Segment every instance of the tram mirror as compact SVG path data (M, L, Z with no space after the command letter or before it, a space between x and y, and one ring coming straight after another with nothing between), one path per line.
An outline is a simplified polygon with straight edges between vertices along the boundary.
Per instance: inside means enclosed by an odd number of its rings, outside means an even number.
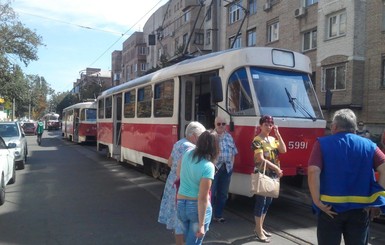
M221 79L219 76L215 76L210 78L210 83L211 99L213 103L215 103L222 102L223 100L222 84Z

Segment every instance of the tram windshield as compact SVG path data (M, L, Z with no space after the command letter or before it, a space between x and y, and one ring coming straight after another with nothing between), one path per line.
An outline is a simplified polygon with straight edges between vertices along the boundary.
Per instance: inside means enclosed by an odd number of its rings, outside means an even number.
M89 121L96 121L96 117L97 111L96 109L86 109L86 120Z
M267 114L272 116L283 117L308 118L314 120L323 118L316 95L308 75L304 73L289 71L280 71L257 67L250 68L253 84L257 98L257 102L259 109L261 115Z

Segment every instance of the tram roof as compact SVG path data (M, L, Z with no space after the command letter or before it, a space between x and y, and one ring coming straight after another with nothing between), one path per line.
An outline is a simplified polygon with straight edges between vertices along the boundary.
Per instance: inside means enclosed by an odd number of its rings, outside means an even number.
M84 102L81 102L67 107L62 110L64 111L69 109L78 108L96 108L96 102L94 101L88 101Z
M231 62L232 63L237 63L237 59L241 59L241 57L245 57L240 63L243 65L266 65L266 60L262 59L254 59L253 52L258 50L258 52L271 55L271 50L275 49L277 48L265 47L245 47L247 48L229 49L211 53L185 60L168 67L163 68L159 70L111 88L102 92L99 97L105 97L139 85L145 84L153 80L162 81L167 79L171 79L177 76L193 74L222 68ZM295 64L310 74L311 69L308 63ZM291 52L295 55L295 60L301 60L296 58L304 55L290 50L278 49ZM238 53L235 55L232 53ZM224 56L219 58L218 56ZM284 69L286 68L282 67L280 68Z

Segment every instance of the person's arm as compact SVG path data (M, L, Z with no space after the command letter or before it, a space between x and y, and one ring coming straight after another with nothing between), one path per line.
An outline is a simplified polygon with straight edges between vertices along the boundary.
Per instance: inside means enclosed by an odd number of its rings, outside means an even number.
M171 169L172 165L173 160L171 154L169 158L168 159L167 164Z
M286 145L285 144L279 132L278 127L279 126L274 125L274 126L273 130L274 128L275 135L277 138L279 143L278 147L278 151L281 153L286 153L287 151Z
M379 175L378 180L379 185L385 189L385 162L382 163L382 164L377 167L376 171L377 171Z
M177 165L176 174L177 178L180 178L180 173L181 169L182 159L184 157L181 157L178 161Z
M198 219L199 221L198 226L198 230L196 234L196 236L200 238L201 237L205 234L205 230L204 225L205 225L204 221L205 221L206 212L209 202L209 192L211 187L212 181L211 179L206 178L202 178L200 182L198 200Z
M257 163L260 163L259 166L263 166L264 162L266 162L266 168L268 168L274 171L278 176L278 177L282 177L283 176L283 172L279 167L279 166L275 164L264 158L263 153L264 152L259 151L255 151L254 154L254 158Z
M320 199L320 177L321 169L317 166L312 165L308 167L308 184L312 199L313 203L322 211L332 218L334 218L335 217L333 216L338 214L332 210L332 206L329 205L325 205Z

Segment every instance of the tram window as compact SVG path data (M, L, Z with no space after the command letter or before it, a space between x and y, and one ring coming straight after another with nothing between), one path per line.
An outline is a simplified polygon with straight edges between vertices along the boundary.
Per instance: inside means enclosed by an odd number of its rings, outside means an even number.
M104 117L104 99L102 99L98 101L98 117L99 119L103 119Z
M131 90L133 91L126 92L124 95L124 117L127 118L134 118L135 114L135 107L136 95L135 90Z
M174 93L174 81L170 80L155 85L154 106L154 117L171 117L173 114L173 107L174 101L173 97Z
M254 105L252 99L250 87L245 68L241 68L236 71L230 76L228 84L228 96L227 94L228 102L228 108L229 112L235 115L256 115Z
M82 111L81 109L80 116L80 120L83 121L85 120L85 109L83 109Z
M112 118L112 97L108 97L106 98L105 107L105 118Z
M137 111L137 115L139 118L150 117L151 115L151 109L152 105L151 100L151 94L152 90L151 86L146 86L146 87L138 89L138 96Z

